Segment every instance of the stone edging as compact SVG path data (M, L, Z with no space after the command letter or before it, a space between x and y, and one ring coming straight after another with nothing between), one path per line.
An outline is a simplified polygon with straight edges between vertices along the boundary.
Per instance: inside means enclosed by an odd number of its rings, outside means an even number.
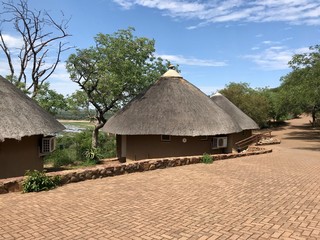
M186 165L200 163L201 161L202 155L198 156L179 157L173 158L164 158L143 160L134 162L124 163L117 163L113 166L106 166L96 165L98 166L83 169L60 171L61 172L48 173L47 175L51 176L55 176L57 175L61 176L61 185L76 182L87 180L114 176L126 174L136 172L140 172L166 168ZM259 147L252 147L251 149L249 148L247 152L243 153L219 154L212 155L214 158L214 160L221 160L234 158L268 153L272 152L272 149L266 149ZM0 194L11 192L17 192L22 190L22 184L24 177L13 178L0 180Z

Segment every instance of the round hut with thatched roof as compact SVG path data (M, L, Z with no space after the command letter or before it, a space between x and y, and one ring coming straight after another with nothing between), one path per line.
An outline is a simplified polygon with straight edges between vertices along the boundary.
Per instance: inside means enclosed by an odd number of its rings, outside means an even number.
M145 91L135 98L108 120L103 130L117 135L117 151L118 157L134 160L153 158L183 156L201 155L204 153L218 153L229 152L233 149L229 140L230 136L240 133L244 130L241 127L225 110L220 107L196 87L183 78L180 74L173 69L170 69Z
M54 139L53 134L57 132L61 131L65 128L48 113L44 110L33 100L26 95L7 80L0 75L0 110L1 114L0 121L0 178L6 178L10 177L21 176L25 174L26 170L43 170L43 156L54 149Z
M218 92L217 93L211 96L212 101L216 103L220 108L224 109L225 112L229 114L234 121L238 123L242 130L240 133L231 135L229 138L230 146L234 146L235 143L251 136L252 134L252 130L256 129L260 129L257 123L241 110L228 99L224 96Z

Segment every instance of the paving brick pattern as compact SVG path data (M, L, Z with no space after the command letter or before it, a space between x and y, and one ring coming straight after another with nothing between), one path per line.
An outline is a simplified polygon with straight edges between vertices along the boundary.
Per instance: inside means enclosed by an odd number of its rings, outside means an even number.
M320 142L310 140L296 146L296 139L287 139L285 135L280 145L272 146L274 153L215 162L210 165L198 164L119 176L70 184L48 192L24 194L14 193L0 195L0 239L145 239L178 239L182 240L193 239L203 240L212 239L320 239L320 151L316 148ZM313 150L303 149L304 144L307 149L311 143Z

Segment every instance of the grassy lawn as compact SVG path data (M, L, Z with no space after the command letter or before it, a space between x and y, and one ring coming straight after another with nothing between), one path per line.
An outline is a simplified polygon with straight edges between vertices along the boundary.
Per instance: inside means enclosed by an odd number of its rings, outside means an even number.
M84 121L68 120L59 120L59 122L66 126L73 126L79 128L93 128L94 124L93 122L88 121Z

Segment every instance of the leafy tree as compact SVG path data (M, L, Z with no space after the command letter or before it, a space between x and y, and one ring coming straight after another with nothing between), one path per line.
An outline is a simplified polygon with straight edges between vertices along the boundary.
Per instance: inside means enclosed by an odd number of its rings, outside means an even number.
M8 39L6 33L0 29L0 49L4 52L9 69L8 80L14 83L20 88L30 94L32 98L35 98L46 80L51 76L56 69L61 57L61 53L69 49L63 40L71 35L67 33L67 23L69 22L64 19L60 22L55 21L47 11L43 10L30 10L27 0L20 0L16 5L12 1L2 2L3 11L1 13L0 28L12 24L8 29L14 29L21 40L21 46L10 47L10 39ZM13 64L16 60L20 64Z
M261 91L256 90L251 88L248 83L237 83L231 82L233 83L227 84L225 88L219 91L222 94L249 116L260 126L265 126L268 120L269 116L269 110L270 106L268 100Z
M125 30L119 30L112 34L99 34L94 38L96 46L85 49L77 49L76 53L71 55L67 61L67 69L70 75L71 80L77 83L85 94L90 104L95 108L96 112L95 118L96 122L92 137L92 148L98 147L98 135L99 131L105 124L107 120L105 116L106 112L114 111L125 104L154 81L168 69L163 60L154 56L155 49L154 47L155 41L148 38L133 36L134 28L129 28Z
M84 91L80 90L76 90L72 95L67 98L68 104L70 108L71 111L75 114L81 112L79 111L84 111L86 114L86 119L94 120L94 112L90 107L90 103L88 99L87 95Z
M38 93L35 98L35 99L39 104L39 105L53 115L56 115L59 111L68 109L64 96L49 88L50 85L47 81L38 92Z
M281 79L282 82L281 87L283 89L283 93L285 97L288 101L288 106L292 107L295 111L300 110L300 112L305 111L303 112L311 113L313 125L316 123L316 115L320 109L320 45L315 46L310 47L310 52L301 54L297 54L293 56L292 60L289 62L289 66L293 69L291 73L288 74Z
M289 109L287 106L287 102L285 98L284 99L283 90L279 87L277 88L272 88L274 89L266 88L260 89L261 94L265 97L268 101L269 108L268 117L271 121L272 118L274 121L280 121L285 119L288 117Z

